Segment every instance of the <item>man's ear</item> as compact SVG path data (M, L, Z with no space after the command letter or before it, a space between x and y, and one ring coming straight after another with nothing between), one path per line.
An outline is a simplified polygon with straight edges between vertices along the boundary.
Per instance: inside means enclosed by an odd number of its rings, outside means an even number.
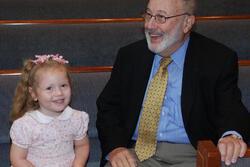
M29 89L29 92L34 101L37 101L38 100L35 92L32 87L27 88Z
M183 28L184 32L185 33L189 32L192 28L195 22L195 16L193 15L187 15L189 16L185 17L184 26L184 30Z

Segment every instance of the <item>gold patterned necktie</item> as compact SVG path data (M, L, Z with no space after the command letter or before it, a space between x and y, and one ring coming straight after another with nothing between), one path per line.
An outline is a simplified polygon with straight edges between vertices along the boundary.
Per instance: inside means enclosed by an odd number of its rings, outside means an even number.
M140 161L143 161L149 158L155 154L157 141L156 140L158 125L161 110L167 84L167 80L168 76L167 69L168 64L171 62L171 58L167 57L168 58L162 58L159 69L151 81L147 93L139 125L139 130L138 137L136 142L135 149L137 155Z

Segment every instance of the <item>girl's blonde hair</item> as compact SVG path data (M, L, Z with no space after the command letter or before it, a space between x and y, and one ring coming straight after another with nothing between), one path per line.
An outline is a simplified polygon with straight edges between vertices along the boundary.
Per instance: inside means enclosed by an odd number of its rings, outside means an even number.
M66 65L67 61L61 56L57 54L58 55L47 55L35 56L38 58L35 60L29 59L25 61L22 70L21 76L16 88L14 97L13 102L12 109L10 117L11 117L11 121L13 121L24 115L27 111L39 109L39 103L32 98L30 93L29 91L29 87L35 88L37 84L36 81L37 76L36 75L39 70L50 68L60 68L65 69L65 71L70 84L71 86L71 82L67 66Z

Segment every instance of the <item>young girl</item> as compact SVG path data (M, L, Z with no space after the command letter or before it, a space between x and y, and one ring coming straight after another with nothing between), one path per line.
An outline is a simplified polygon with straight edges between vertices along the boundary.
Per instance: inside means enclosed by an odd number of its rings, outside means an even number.
M87 113L75 110L68 106L71 98L71 84L69 75L65 64L69 62L59 55L38 55L35 60L27 60L24 65L20 81L16 89L11 117L13 121L14 121L10 131L10 136L12 140L10 155L12 167L83 167L86 163L89 152L89 143L87 135L87 131L89 119Z

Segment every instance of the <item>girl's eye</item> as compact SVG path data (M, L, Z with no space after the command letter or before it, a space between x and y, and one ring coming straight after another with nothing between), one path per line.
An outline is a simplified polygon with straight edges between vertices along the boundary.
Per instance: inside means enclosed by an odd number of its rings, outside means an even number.
M67 84L62 84L61 88L62 87L67 87Z
M47 87L46 90L52 90L52 87Z

